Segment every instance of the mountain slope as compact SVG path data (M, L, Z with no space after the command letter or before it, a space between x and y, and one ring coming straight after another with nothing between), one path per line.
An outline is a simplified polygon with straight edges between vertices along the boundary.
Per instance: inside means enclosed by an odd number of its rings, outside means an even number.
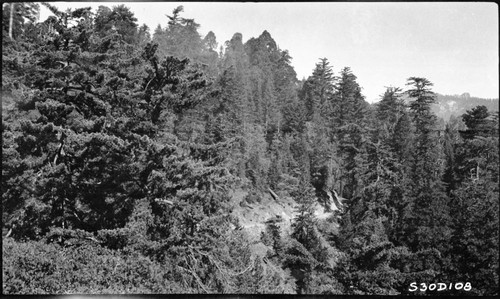
M490 112L497 111L499 110L499 99L488 99L473 97L471 97L469 93L465 93L461 95L445 95L437 94L437 103L432 106L432 110L438 117L443 118L446 122L452 116L459 117L467 111L477 106L482 105L487 107Z

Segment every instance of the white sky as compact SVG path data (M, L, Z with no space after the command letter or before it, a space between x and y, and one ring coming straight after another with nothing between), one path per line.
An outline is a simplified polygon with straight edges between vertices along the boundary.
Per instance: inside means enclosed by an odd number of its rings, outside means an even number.
M91 6L95 12L100 4L110 7L123 3L130 8L138 20L139 26L146 22L152 33L159 23L164 28L174 8L183 4L184 10L180 17L193 18L201 25L199 32L203 36L210 31L214 32L220 47L237 32L242 33L244 42L253 37L258 37L265 29L269 32L281 49L289 51L298 79L308 78L320 58L327 57L336 74L347 65L357 77L367 101L378 101L386 86L398 86L404 88L407 78L413 76L425 77L434 83L434 91L443 94L460 94L467 92L476 97L499 98L499 53L498 8L495 3L462 2L420 3L399 2L360 3L350 2L253 3L235 2L231 3L197 2L54 2L55 6L61 9ZM42 6L41 21L50 13Z

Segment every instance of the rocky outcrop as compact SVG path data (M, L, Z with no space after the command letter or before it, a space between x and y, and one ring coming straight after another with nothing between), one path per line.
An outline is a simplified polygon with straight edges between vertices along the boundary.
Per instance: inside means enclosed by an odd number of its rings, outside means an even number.
M247 232L252 242L260 243L260 238L261 232L265 230L266 222L273 221L280 226L281 230L284 234L290 233L292 221L296 215L295 211L297 204L292 198L285 196L280 196L270 189L261 196L261 201L250 204L244 200L248 192L241 190L236 190L231 193L234 208L233 215L238 219L243 230ZM325 207L318 203L315 206L315 215L317 219L324 220L332 216L337 208Z

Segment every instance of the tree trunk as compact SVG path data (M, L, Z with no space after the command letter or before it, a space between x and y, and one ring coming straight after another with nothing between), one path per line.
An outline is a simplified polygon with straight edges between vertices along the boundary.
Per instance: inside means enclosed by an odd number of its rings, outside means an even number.
M13 37L12 35L13 19L13 15L15 8L15 3L11 3L10 6L10 12L9 29L9 37L12 41Z

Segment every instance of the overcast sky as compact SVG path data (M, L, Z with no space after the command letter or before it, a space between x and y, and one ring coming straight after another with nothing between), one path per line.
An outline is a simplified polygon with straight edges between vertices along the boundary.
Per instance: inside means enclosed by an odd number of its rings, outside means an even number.
M472 96L487 98L499 98L499 53L498 8L495 3L460 2L426 3L340 3L316 2L290 3L282 2L276 3L152 2L124 2L134 13L140 25L144 23L150 27L152 33L159 23L164 28L173 9L179 5L184 5L184 12L180 17L193 18L201 25L199 31L202 36L212 30L221 46L237 32L242 33L244 42L253 37L257 37L266 29L282 50L288 50L299 79L309 76L320 58L327 57L336 74L347 65L357 77L367 101L378 101L386 86L405 87L406 79L412 76L425 77L434 83L434 91L444 94L461 94L468 91ZM99 5L114 6L122 2L57 2L53 4L61 9L91 6L96 10ZM47 17L48 12L42 6L41 19Z

